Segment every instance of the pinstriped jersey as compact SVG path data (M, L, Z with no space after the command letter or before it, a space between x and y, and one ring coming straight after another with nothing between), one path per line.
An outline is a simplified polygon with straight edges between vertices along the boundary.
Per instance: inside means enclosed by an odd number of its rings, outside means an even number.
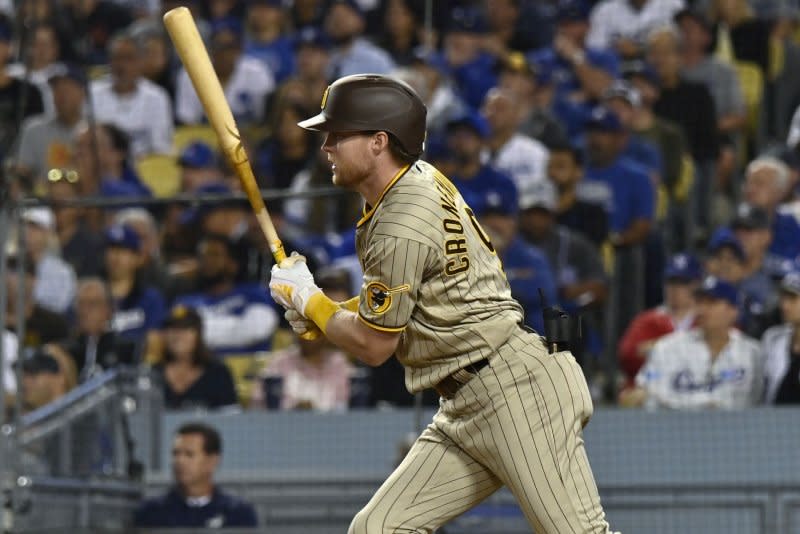
M450 374L469 364L488 357L507 341L523 319L522 307L513 299L500 262L489 239L453 184L433 166L423 161L418 161L399 172L388 185L375 206L367 206L356 230L356 247L364 274L358 313L361 320L370 327L386 332L402 332L396 355L406 370L406 385L411 393L431 387Z

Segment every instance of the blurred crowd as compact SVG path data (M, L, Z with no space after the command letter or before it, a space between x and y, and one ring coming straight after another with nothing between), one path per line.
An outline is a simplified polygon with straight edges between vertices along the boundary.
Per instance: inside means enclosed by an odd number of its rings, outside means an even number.
M8 223L4 347L7 363L24 346L20 385L10 364L2 371L7 394L20 393L26 410L39 408L100 371L120 365L147 366L161 380L169 409L319 409L412 404L398 361L367 369L326 342L295 339L264 285L272 256L160 20L163 12L183 4L193 12L234 115L260 187L273 192L266 204L287 249L304 253L322 290L341 302L360 292L360 266L355 256L354 229L362 208L358 195L344 191L307 195L331 184L318 133L302 130L295 123L317 112L327 84L342 76L366 72L394 75L414 87L429 108L425 158L452 179L492 239L529 326L542 333L542 308L553 303L583 318L582 338L571 347L585 368L597 400L637 406L736 408L766 402L800 402L800 10L794 0L153 0L0 0L0 150L3 200L37 198L40 204L20 210L17 226Z

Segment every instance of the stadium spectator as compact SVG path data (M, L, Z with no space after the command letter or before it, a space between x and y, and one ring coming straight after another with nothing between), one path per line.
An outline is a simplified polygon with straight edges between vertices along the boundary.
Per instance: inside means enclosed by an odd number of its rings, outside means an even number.
M702 277L702 269L698 260L690 254L682 253L670 257L664 271L664 303L638 314L628 326L618 344L618 351L620 366L625 375L626 381L619 397L620 404L627 405L626 398L640 369L647 359L655 343L664 336L676 331L686 331L695 326L696 309L695 292Z
M386 0L382 6L384 26L386 30L380 37L377 44L391 55L393 61L398 65L407 65L413 61L415 56L415 50L422 45L421 38L424 32L424 26L419 2L412 0Z
M557 14L556 33L551 46L538 50L531 56L531 60L539 69L541 77L552 81L555 92L554 110L566 127L569 138L574 139L582 132L585 122L593 107L610 85L618 73L618 60L614 53L587 43L587 35L590 31L589 18L589 6L585 0L569 0L559 4Z
M61 66L50 70L49 84L52 89L54 112L50 115L38 115L29 119L23 124L18 141L17 151L13 158L13 162L16 173L25 179L27 188L39 193L50 169L64 169L71 163L73 155L76 129L83 119L85 95L85 77L79 69L73 66Z
M765 399L766 403L783 404L800 404L800 272L794 271L786 275L780 283L780 305L782 314L783 324L771 328L766 331L762 339L762 349L765 360L765 376L766 380Z
M493 88L487 95L481 112L490 124L490 135L482 155L482 161L490 163L494 168L509 175L514 182L520 195L524 195L538 182L546 180L546 170L548 151L543 144L517 131L521 121L519 102L515 94L508 90Z
M278 324L278 317L266 289L259 284L237 282L239 267L234 243L224 234L204 234L198 246L198 291L178 296L175 303L196 309L203 319L204 341L215 356L222 357L227 354L247 354L269 350L269 342Z
M421 49L416 51L415 58L409 66L411 70L420 74L425 81L424 85L418 91L427 108L426 124L432 139L443 132L445 126L448 121L466 112L467 107L460 96L450 75L449 70L442 55L434 52Z
M518 129L521 133L539 141L548 147L566 141L566 131L554 115L551 109L542 96L545 92L549 91L550 87L540 86L539 80L542 79L534 65L528 62L524 54L513 51L499 61L497 88L508 90L515 94L520 107L521 124Z
M154 366L155 373L163 381L164 400L166 408L172 410L207 409L231 408L236 406L238 401L233 379L225 364L215 360L204 342L204 334L203 321L195 309L180 304L173 307L163 324L164 351L162 360Z
M67 338L69 329L67 321L63 315L47 310L36 303L33 297L33 291L36 281L35 271L31 259L25 259L24 264L23 280L19 279L18 272L19 258L15 255L7 257L5 285L7 297L5 315L6 329L16 333L17 323L17 310L23 305L22 315L24 322L24 336L20 340L24 347L38 347L43 344L60 341Z
M36 271L36 283L34 287L34 299L40 306L57 313L66 313L75 295L76 281L75 273L71 266L59 257L60 248L55 230L55 219L52 211L45 207L28 208L23 211L22 218L24 222L26 249Z
M217 74L238 126L257 125L263 118L266 98L275 88L275 81L273 76L259 60L242 54L242 27L237 19L222 19L212 26L212 34L210 40L210 48L212 63ZM205 120L205 112L186 71L183 67L178 74L176 85L176 118L181 124L199 124Z
M550 151L547 168L548 178L556 188L557 194L557 201L555 209L557 223L574 231L589 239L597 248L601 247L608 237L609 228L608 215L600 202L592 200L590 196L582 192L584 172L583 155L581 151L570 145L566 143L549 146Z
M54 112L53 97L48 81L52 74L53 70L59 68L61 57L58 33L54 25L46 21L42 21L35 24L30 31L27 44L27 49L21 54L22 62L12 64L7 66L8 73L16 78L30 82L38 88L41 95L45 115L52 116Z
M540 43L548 40L547 36L539 35L539 33L547 33L549 25L540 23L531 12L531 6L517 0L484 0L482 3L486 13L489 30L486 46L498 57L502 56L514 51L523 53L538 47ZM529 28L538 28L535 32L529 30Z
M328 5L324 18L324 30L333 40L335 47L332 53L328 67L328 79L334 79L353 74L366 72L380 74L387 74L395 68L395 64L388 52L372 43L363 37L366 23L365 15L362 9L355 0L332 0Z
M703 84L687 81L682 76L682 58L680 52L680 35L673 27L654 30L648 37L647 57L659 79L659 95L653 109L658 116L671 120L682 127L697 170L695 177L694 188L691 198L694 203L692 216L698 233L706 234L710 231L712 198L714 190L715 166L719 153L719 136L717 132L717 119L713 100L708 90Z
M611 233L609 239L614 247L627 247L642 244L650 233L654 216L655 194L652 181L646 169L622 157L626 139L626 131L618 116L606 107L596 107L586 125L588 163L585 174L585 186L590 197L606 202Z
M146 286L150 286L165 294L169 288L170 281L168 273L161 256L159 231L155 218L146 209L138 207L121 209L114 215L113 224L131 227L139 238L142 262L138 272L141 282Z
M22 379L21 390L23 411L28 412L40 408L58 399L75 387L77 380L74 364L67 358L51 347L45 346L35 350L32 354L21 360Z
M520 211L519 224L522 237L543 252L555 277L558 293L558 300L567 310L589 309L603 303L608 294L608 284L598 249L586 237L558 224L556 218L557 200L554 186L548 181L540 183L534 190L520 198Z
M710 0L709 5L709 19L714 25L714 33L717 37L715 45L715 54L729 61L743 61L756 63L764 74L769 73L772 59L770 49L771 21L757 18L748 0Z
M99 371L109 369L119 365L133 365L138 359L135 343L122 337L111 329L111 320L114 310L114 300L107 283L99 277L79 279L74 305L76 323L69 340L59 344L72 358L80 381L84 381Z
M656 343L646 363L637 376L636 384L643 389L642 399L647 408L692 409L740 409L759 404L763 393L763 363L758 344L735 328L738 312L736 287L715 277L706 277L697 293L697 328L667 335Z
M202 141L193 141L184 148L178 159L178 164L181 169L180 178L181 192L194 192L207 185L221 182L223 178L217 155L212 147Z
M480 107L490 89L496 86L496 76L494 70L496 58L484 49L484 45L488 28L482 13L477 7L453 7L443 38L442 51L445 64L460 96L467 105L474 109Z
M138 24L131 26L131 32L139 42L143 53L142 62L142 76L166 91L171 103L175 100L175 79L172 61L172 50L173 46L167 34L158 23L153 23L151 19L147 19L140 28Z
M247 4L245 19L246 29L243 50L244 55L259 60L262 64L272 75L275 82L280 84L295 71L295 60L292 39L287 35L288 19L288 14L282 0L250 0Z
M141 528L216 528L257 527L258 521L255 510L251 505L222 491L212 480L221 460L222 442L220 435L215 429L203 423L186 423L177 429L172 448L174 487L165 495L144 501L134 514L134 526Z
M294 48L296 71L278 89L272 98L281 98L291 91L291 98L298 101L308 109L315 109L320 103L328 82L327 74L330 57L331 41L320 28L312 27L305 27L297 31L294 40Z
M621 58L633 58L641 55L646 45L646 41L650 32L671 22L674 14L684 7L684 0L604 0L597 3L591 14L590 23L590 30L587 40L589 46L602 49L614 49Z
M789 184L789 174L787 166L780 160L772 157L764 156L752 161L746 168L742 193L744 201L752 206L766 210L771 221L772 235L772 241L769 250L774 255L793 260L800 255L800 223L789 213L785 213L781 208L781 204L786 195Z
M163 296L158 290L142 283L139 273L142 263L141 243L137 233L129 226L113 225L105 232L105 265L107 278L114 301L114 311L112 319L112 329L123 338L136 342L138 347L146 347L155 330L159 328L166 312L166 308Z
M544 332L542 311L546 304L554 304L558 297L555 275L547 258L543 252L520 236L518 230L518 219L519 203L517 191L511 180L499 181L485 187L481 192L480 201L473 211L487 235L482 237L495 251L502 262L513 296L523 308L525 324L540 333Z
M47 198L52 203L55 220L55 229L61 248L61 257L70 264L75 272L76 278L98 275L102 268L102 249L103 245L101 237L89 229L87 222L87 208L72 205L79 197L79 188L77 171L69 170L55 169L48 175L47 188Z
M36 86L25 81L12 77L3 67L0 71L0 161L4 161L8 157L14 155L10 150L18 136L20 125L18 120L40 114L44 111L42 96ZM4 16L0 15L0 65L6 65L12 56L12 49L13 29L11 21Z
M355 371L347 356L322 335L311 341L296 337L292 345L274 354L255 382L251 398L251 407L286 410L310 409L320 411L341 411L347 409L351 395L351 379ZM317 278L319 286L328 297L337 302L344 302L352 297L349 274L342 270L319 271Z
M169 96L164 89L143 77L143 56L145 51L137 39L127 34L119 34L109 42L110 66L110 76L93 81L90 85L91 96L96 122L113 124L126 133L130 140L130 153L133 159L153 153L169 154L172 149L173 126L172 117L172 107Z
M119 196L150 196L150 190L140 179L134 170L129 138L124 131L110 124L97 124L92 128L87 124L82 124L76 131L76 138L73 164L78 173L81 192L88 195L97 194L108 197Z
M67 2L67 25L73 37L74 42L82 44L76 45L76 49L80 49L84 60L93 65L103 65L113 61L113 37L130 25L133 19L130 9L110 0L82 0Z

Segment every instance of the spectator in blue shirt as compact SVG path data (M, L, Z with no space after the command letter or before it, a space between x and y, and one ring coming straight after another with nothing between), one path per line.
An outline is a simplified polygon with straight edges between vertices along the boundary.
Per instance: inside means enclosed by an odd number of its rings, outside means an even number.
M365 29L365 15L358 3L354 0L334 0L330 3L324 19L324 30L333 40L336 46L331 58L329 66L329 79L335 79L352 74L365 73L387 74L395 68L395 64L390 55L384 50L373 44L362 36Z
M278 318L271 299L263 286L256 283L236 282L239 267L234 243L226 236L217 234L205 234L198 244L198 291L177 297L175 303L196 309L203 319L205 342L215 355L219 357L229 354L244 354L268 350L271 337L278 324Z
M622 156L628 133L615 113L606 107L596 107L587 123L587 146L588 164L585 176L586 186L606 191L610 217L611 243L617 247L637 245L643 243L650 232L654 215L655 193L653 185L646 169Z
M123 338L142 344L160 327L166 313L166 306L162 294L154 288L143 284L139 275L139 270L143 261L140 240L134 229L125 225L113 225L106 232L105 266L107 278L114 301L114 312L112 318L112 329Z
M497 85L497 78L495 72L496 58L483 50L483 42L489 27L480 12L474 8L459 8L452 10L450 22L444 35L443 50L446 63L457 88L465 103L473 109L479 109L486 95L491 88Z
M582 132L585 122L592 109L619 73L618 57L612 52L607 50L589 49L585 42L589 31L589 19L590 7L585 0L568 0L559 6L557 14L556 34L552 46L535 51L530 58L540 72L540 76L551 81L556 91L554 110L567 127L569 138L574 139Z
M224 492L214 484L213 477L221 459L222 443L220 435L214 428L203 423L190 422L182 425L177 431L172 448L174 485L165 495L144 501L135 512L134 526L156 528L214 528L257 527L258 521L254 507L250 504Z
M518 194L513 182L506 181L484 189L482 201L475 213L478 217L501 261L511 288L512 296L522 305L525 316L525 323L539 333L543 333L542 302L539 290L543 292L547 304L555 303L557 298L556 281L551 267L546 257L539 249L523 240L518 233Z
M243 53L262 62L267 69L272 73L276 83L280 83L294 72L294 63L293 44L291 38L283 33L286 26L286 14L282 0L250 0L247 4L245 20L247 29L247 35L244 41Z

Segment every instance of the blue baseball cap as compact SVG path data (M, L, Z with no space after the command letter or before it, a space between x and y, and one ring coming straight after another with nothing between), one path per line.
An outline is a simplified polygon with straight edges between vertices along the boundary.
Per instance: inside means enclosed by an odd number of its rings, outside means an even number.
M616 113L608 107L602 105L594 108L586 122L586 126L587 131L595 131L619 133L626 131L620 119Z
M681 281L688 282L702 279L702 269L697 258L690 254L686 253L679 253L670 258L665 268L664 277L667 281Z
M444 75L449 75L450 69L444 56L444 55L434 50L430 50L425 47L420 46L415 48L413 51L412 63L421 64L428 66L438 71Z
M310 46L326 50L330 49L332 45L332 41L322 29L314 26L307 26L300 29L296 32L294 43L295 48L300 48L306 46Z
M742 244L730 228L724 227L714 232L708 244L708 251L713 255L717 254L722 248L730 248L732 251L740 261L745 261L745 253Z
M187 145L181 154L178 160L178 164L185 167L198 168L203 168L216 166L217 162L217 158L215 152L209 145L201 141L194 141Z
M80 68L74 65L60 63L53 66L50 71L48 78L48 83L51 84L61 79L68 79L73 81L82 87L85 86L87 79L83 70Z
M659 82L657 74L650 64L641 59L622 62L620 66L620 73L621 77L627 80L636 77L640 77L646 80L650 83L657 86Z
M219 34L225 32L229 32L235 35L239 39L241 39L244 30L242 22L240 19L232 16L227 16L214 20L211 24L211 41Z
M585 21L589 19L591 8L585 0L566 0L559 3L557 10L556 17L557 23L568 22L576 22Z
M117 224L108 228L105 233L105 243L107 247L115 247L128 249L138 253L140 249L140 240L138 235L130 226Z
M696 291L696 295L709 298L723 300L728 302L735 307L738 305L738 292L735 286L730 283L713 276L707 276Z
M480 206L472 206L476 215L481 216L491 214L497 214L511 216L515 216L518 211L518 193L514 183L509 180L506 182L498 182L482 191Z
M785 275L781 281L780 286L780 290L785 293L789 293L800 297L800 270L793 270Z
M486 20L481 11L476 8L471 8L457 7L451 11L451 15L449 23L447 26L447 32L454 33L462 33L483 34L488 32L489 28Z
M461 127L465 127L470 129L482 138L487 138L490 134L491 130L488 121L480 114L471 110L467 110L466 112L448 121L446 127L447 132L450 133L457 128Z

